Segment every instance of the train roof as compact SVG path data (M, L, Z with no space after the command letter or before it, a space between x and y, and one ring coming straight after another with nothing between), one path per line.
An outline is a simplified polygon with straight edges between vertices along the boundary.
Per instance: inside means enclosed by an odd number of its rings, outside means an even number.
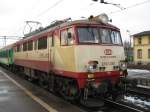
M35 34L36 34L52 29L50 30L63 27L74 25L77 24L82 24L91 25L89 24L94 25L102 25L111 27L115 29L119 30L116 26L106 23L108 24L106 24L94 21L86 20L77 20L73 21L69 21L65 22L61 21L56 21L56 22L51 24L48 26L44 28L40 28L28 34L26 34L24 38L31 36Z
M0 51L4 50L8 50L12 48L14 44L15 43L8 45L2 48L0 48Z
M94 21L92 21L88 19L86 20L82 20L68 21L63 22L65 21L56 21L48 26L44 28L40 28L30 33L25 35L23 38L23 39L20 40L15 43L18 44L25 42L24 41L39 37L39 36L44 35L50 32L51 31L56 30L54 29L63 28L68 26L77 25L96 25L94 26L98 25L102 25L103 27L107 27L106 26L116 30L118 30L120 29L115 26L108 23L106 24L100 22Z

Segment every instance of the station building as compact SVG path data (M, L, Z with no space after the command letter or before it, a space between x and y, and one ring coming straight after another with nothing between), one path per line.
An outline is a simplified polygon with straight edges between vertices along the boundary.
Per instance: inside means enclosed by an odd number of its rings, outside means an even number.
M133 41L134 55L134 63L136 64L140 64L145 65L150 64L150 31L143 31L145 32L141 32L133 35Z

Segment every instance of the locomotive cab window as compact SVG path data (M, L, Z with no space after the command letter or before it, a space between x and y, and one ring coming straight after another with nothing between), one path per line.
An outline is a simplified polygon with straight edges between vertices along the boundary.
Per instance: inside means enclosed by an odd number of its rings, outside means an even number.
M61 32L61 45L72 45L74 43L73 40L73 32L72 28L67 28L69 29L63 30Z
M46 49L47 47L47 38L45 37L41 37L43 38L38 39L38 49Z
M112 42L111 43L110 31L107 29L100 29L101 39L103 44L111 44Z
M80 43L99 43L99 36L97 28L78 28L78 32L79 40Z
M122 44L121 40L121 36L119 32L115 31L111 31L111 35L112 43L115 44L121 45Z
M77 30L79 43L84 43L84 44L88 43L93 44L113 44L122 45L122 43L121 36L119 31L113 31L110 29L99 28L97 27L98 28L94 27L81 27L80 29L80 26Z

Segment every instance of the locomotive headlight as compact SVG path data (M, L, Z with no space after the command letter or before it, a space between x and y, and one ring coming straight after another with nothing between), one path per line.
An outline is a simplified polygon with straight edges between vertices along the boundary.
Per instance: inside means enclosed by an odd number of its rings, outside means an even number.
M87 69L88 69L88 72L93 73L95 70L93 66L94 65L89 65Z
M120 62L120 69L124 71L125 70L127 69L127 64L124 62Z
M89 60L87 69L89 73L93 73L97 70L98 66L96 65L98 65L98 61L90 61Z

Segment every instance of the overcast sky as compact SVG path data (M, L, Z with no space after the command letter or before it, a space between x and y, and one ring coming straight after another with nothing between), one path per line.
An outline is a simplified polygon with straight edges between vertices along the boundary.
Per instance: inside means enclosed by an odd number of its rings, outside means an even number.
M103 13L109 14L109 18L113 19L112 20L112 24L113 24L121 29L121 32L123 40L129 40L129 36L127 32L127 30L129 30L131 35L140 32L150 30L150 12L149 14L150 8L150 0L105 0L106 2L110 2L118 4L127 9L123 10L115 6L111 5L102 4L98 2L94 2L91 0L0 0L0 36L4 35L9 36L23 36L23 30L25 25L25 21L32 20L41 22L43 27L44 26L49 25L52 21L57 20L58 20L70 17L74 20L76 19L80 19L82 17L87 17L91 15L97 15ZM3 40L4 39L0 39L0 47L4 45ZM16 40L9 40L11 39L7 40L7 44L9 44L15 41ZM131 8L126 8L129 7Z

